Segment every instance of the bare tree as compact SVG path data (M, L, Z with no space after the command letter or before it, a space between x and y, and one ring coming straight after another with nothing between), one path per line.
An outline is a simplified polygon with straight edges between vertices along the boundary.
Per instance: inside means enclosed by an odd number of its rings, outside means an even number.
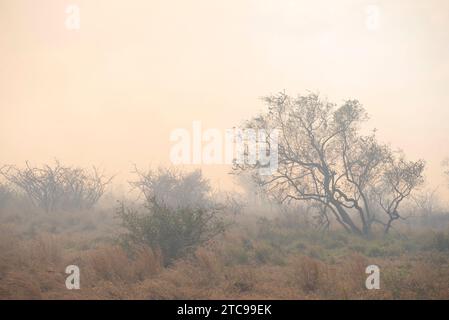
M414 211L417 211L417 215L418 214L425 217L430 217L436 212L440 210L440 203L437 194L438 188L429 189L423 190L416 194L412 196L413 203L415 208Z
M25 193L35 206L39 207L47 212L52 212L58 210L65 210L90 209L95 205L104 193L106 187L113 178L107 178L103 175L94 167L91 173L85 169L65 166L61 165L57 160L53 166L47 165L40 167L32 167L27 161L25 168L21 169L11 165L5 166L0 170L0 174L13 185L17 187Z
M393 222L398 219L402 218L398 210L400 203L410 195L413 189L422 184L423 180L422 174L424 167L424 161L419 161L415 162L407 161L403 158L398 159L391 159L387 164L385 170L382 175L380 183L375 186L379 199L379 204L388 217L388 219L385 224L385 233L388 233Z
M348 100L339 107L322 99L316 94L310 94L293 98L283 93L265 98L269 111L247 122L247 127L255 129L264 129L267 133L276 128L280 131L278 141L278 168L271 176L263 176L258 173L259 164L253 165L235 165L234 169L240 172L249 170L254 173L254 177L266 190L269 194L278 198L281 202L290 201L314 201L324 206L340 225L348 231L361 235L369 235L373 224L377 220L370 201L370 196L378 183L395 183L394 179L384 179L385 174L391 170L393 164L398 164L395 153L391 151L389 147L378 142L374 132L369 135L361 135L359 125L367 119L366 112L357 100ZM421 160L401 167L402 170L417 170L412 173L421 176L424 165ZM266 142L270 147L274 147L274 140L268 135ZM409 174L404 171L401 177ZM407 196L411 190L402 194ZM390 190L396 191L393 186ZM411 189L416 185L412 183Z

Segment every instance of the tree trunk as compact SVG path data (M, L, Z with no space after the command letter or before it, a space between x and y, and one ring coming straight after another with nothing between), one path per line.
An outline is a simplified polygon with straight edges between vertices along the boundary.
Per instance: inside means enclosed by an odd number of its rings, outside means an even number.
M335 201L332 201L333 204L336 208L338 213L342 219L344 223L346 223L354 234L363 235L363 233L354 223L349 215L339 203Z

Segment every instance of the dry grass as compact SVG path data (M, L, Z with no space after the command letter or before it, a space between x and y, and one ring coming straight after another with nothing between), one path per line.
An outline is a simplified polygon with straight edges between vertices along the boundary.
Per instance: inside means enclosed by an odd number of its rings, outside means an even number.
M126 250L113 241L120 230L110 220L96 218L93 213L79 215L75 226L62 218L38 217L40 227L30 233L30 225L22 223L22 219L12 219L11 214L0 216L0 299L449 299L449 251L445 249L443 235L426 232L408 235L407 239L396 237L362 240L337 231L326 234L318 234L302 227L265 220L261 223L252 218L246 217L220 238L196 251L194 255L178 260L169 267L163 267L161 254L145 247ZM381 290L367 290L365 286L365 268L370 264L379 265L381 272ZM81 272L81 290L68 290L65 286L65 267L71 264L79 265ZM58 226L53 231L48 225Z

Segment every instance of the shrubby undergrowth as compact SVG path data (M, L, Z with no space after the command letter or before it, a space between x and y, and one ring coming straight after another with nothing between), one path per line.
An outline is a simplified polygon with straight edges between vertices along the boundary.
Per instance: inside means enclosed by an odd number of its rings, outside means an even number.
M150 171L144 174L138 172L138 180L131 184L138 188L144 196L144 203L137 209L121 203L117 210L118 215L122 222L122 226L126 229L126 233L122 235L122 241L128 248L130 243L147 245L154 249L161 251L166 266L174 260L193 252L196 248L220 234L224 231L225 225L223 218L223 206L214 202L210 196L210 188L207 180L202 179L201 172L183 173L172 171L168 169L160 169L156 171Z

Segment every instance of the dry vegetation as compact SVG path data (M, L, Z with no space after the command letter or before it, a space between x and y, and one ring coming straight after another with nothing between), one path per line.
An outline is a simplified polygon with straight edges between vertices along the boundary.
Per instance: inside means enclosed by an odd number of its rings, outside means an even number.
M295 98L281 94L267 98L269 112L247 123L250 128L280 127L283 131L279 140L279 167L269 176L260 176L261 162L234 167L242 181L248 176L259 184L243 183L243 200L236 195L214 194L208 182L199 171L184 173L169 169L144 172L135 169L135 178L130 188L141 195L140 200L115 203L98 203L112 179L94 171L64 166L57 162L52 166L33 167L27 163L24 169L8 165L0 169L0 242L0 298L43 299L383 299L449 299L449 214L437 206L434 192L415 193L424 183L424 160L410 161L387 145L380 143L374 134L363 136L358 127L366 118L364 108L355 100L348 100L340 108L312 94ZM65 268L70 265L79 266L81 273L81 290L67 290ZM380 268L380 290L368 290L365 285L367 267L374 264ZM272 135L266 143L272 146Z
M81 211L63 216L41 212L31 207L14 208L4 203L0 217L0 299L197 299L201 298L284 299L449 299L449 233L442 231L407 231L405 235L393 234L368 240L337 230L321 233L307 227L305 222L296 216L284 215L274 218L263 218L247 213L235 218L235 222L225 233L202 245L190 254L164 267L162 254L146 245L136 246L131 252L118 244L117 238L123 231L112 210ZM66 290L64 268L71 264L79 265L81 272L81 290ZM381 270L381 290L366 290L364 283L366 278L365 269L368 264L377 264Z

